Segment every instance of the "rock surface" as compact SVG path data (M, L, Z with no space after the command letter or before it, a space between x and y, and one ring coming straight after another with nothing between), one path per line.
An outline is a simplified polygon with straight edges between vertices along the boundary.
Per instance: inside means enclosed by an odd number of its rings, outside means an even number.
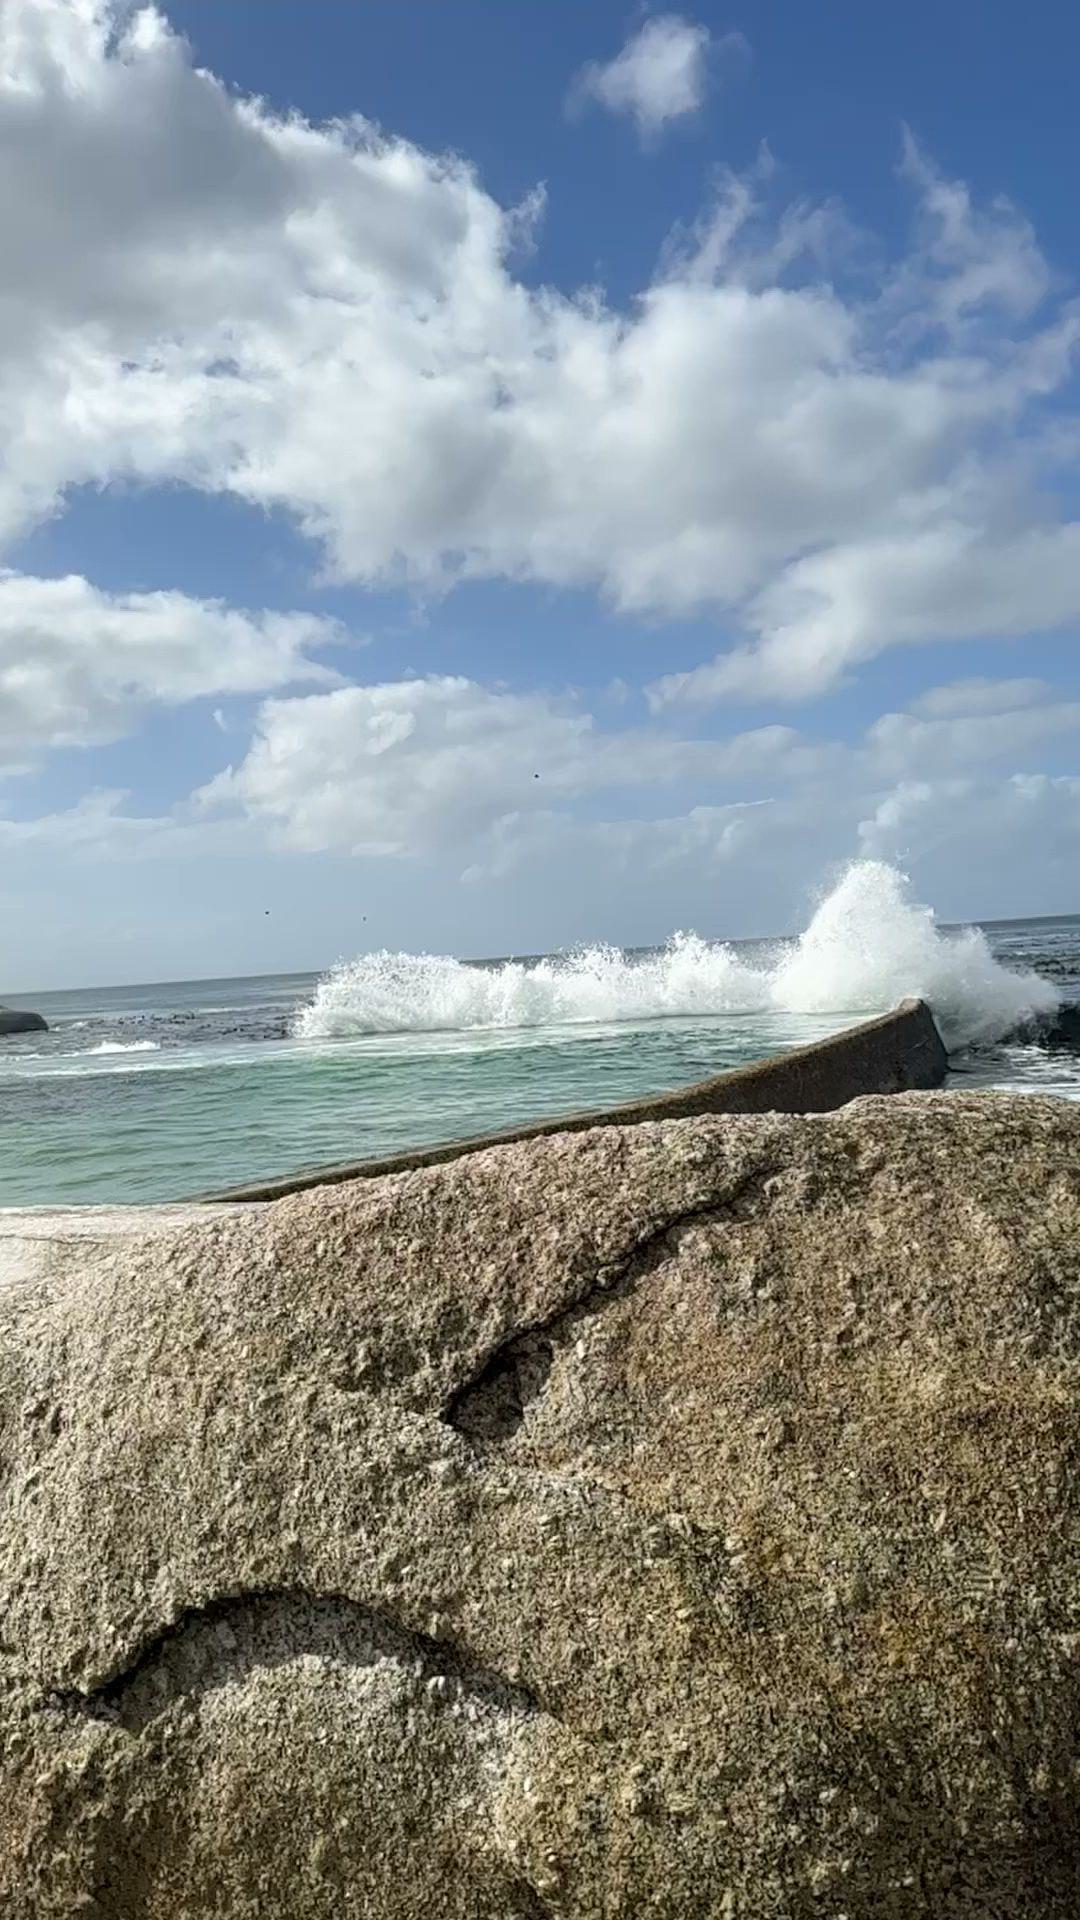
M28 1032L48 1031L47 1023L41 1015L33 1011L9 1008L0 1006L0 1036L13 1035Z
M82 1214L7 1240L0 1313L0 1903L5 1920L545 1920L913 1920L1073 1920L1080 1909L1080 1109L1015 1096L902 1095L819 1117L704 1118L556 1137L405 1175L309 1192L271 1206L162 1220L151 1234Z

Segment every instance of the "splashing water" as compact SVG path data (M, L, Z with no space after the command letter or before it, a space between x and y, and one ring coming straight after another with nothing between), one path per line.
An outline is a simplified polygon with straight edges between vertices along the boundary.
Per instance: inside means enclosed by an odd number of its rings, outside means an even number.
M946 933L937 927L932 909L914 902L907 877L883 862L855 862L816 911L808 927L771 975L771 1003L778 1009L802 1012L885 1010L910 994L927 1000L949 1049L994 1041L1054 1015L1060 999L1050 983L1030 971L1011 971L996 960L982 930L972 927Z
M906 877L884 863L866 861L850 866L795 943L776 943L752 963L727 944L710 942L692 933L676 933L660 951L640 958L603 945L529 963L510 961L484 968L441 956L380 951L337 966L320 981L313 1002L298 1014L294 1032L302 1038L616 1022L761 1011L866 1014L885 1010L909 994L929 1001L949 1049L997 1039L1053 1015L1059 1001L1051 985L1032 973L1010 971L995 960L981 930L942 933L931 910L914 901Z

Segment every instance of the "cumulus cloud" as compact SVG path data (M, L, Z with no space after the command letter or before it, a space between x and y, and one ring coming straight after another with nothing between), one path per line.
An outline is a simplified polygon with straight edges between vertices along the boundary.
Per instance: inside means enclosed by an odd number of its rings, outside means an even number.
M820 749L786 726L755 729L723 742L684 740L638 728L605 733L575 703L536 693L519 694L484 687L462 677L436 676L264 703L247 757L201 791L203 807L236 806L275 829L283 845L306 851L337 851L396 858L465 850L510 815L520 821L589 794L687 782L758 782L806 772L820 764Z
M779 899L782 878L793 898L809 877L860 846L903 862L955 837L957 795L988 796L982 847L989 899L995 897L994 822L1012 818L1030 878L1050 869L1035 847L1035 829L1054 791L1071 807L1070 790L1044 771L1080 734L1080 705L1030 681L975 684L935 714L912 711L884 714L853 741L815 740L789 727L771 724L719 740L684 738L640 726L604 730L576 700L482 686L461 677L439 676L266 701L247 755L197 796L205 819L245 820L281 848L396 861L437 860L477 884L531 869L562 872L568 886L588 873L688 886L721 868L748 881L752 863L767 864L776 884L771 894L754 881L754 897ZM966 859L974 876L976 829L971 798ZM1037 813L1029 806L1030 782L1047 782ZM681 811L663 805L666 793L677 794Z
M102 743L128 732L149 707L175 705L210 694L261 692L303 681L328 681L335 678L309 651L342 638L336 623L307 613L245 612L171 591L107 594L78 575L44 579L0 570L0 767L18 764L39 748Z
M667 14L648 18L614 58L605 64L590 62L580 71L571 89L570 104L575 111L592 100L613 113L631 116L642 139L654 138L671 122L697 114L704 104L708 83L708 65L711 36L707 28L677 15ZM741 36L730 35L726 43L741 42Z
M993 702L981 682L936 716L913 711L884 715L854 741L813 740L783 725L754 729L722 741L685 739L631 726L604 732L576 700L539 693L517 694L446 675L266 701L247 755L201 792L163 816L140 817L129 795L107 791L37 820L0 821L0 845L11 853L105 860L319 853L464 878L476 889L517 889L520 900L551 896L572 904L578 924L632 938L682 922L757 933L793 924L810 887L857 852L897 862L912 872L921 891L958 916L995 910L1060 911L1070 903L1080 844L1080 778L1054 764L1078 735L1080 707L1026 681L998 682ZM1010 898L1001 899L1002 874L1012 874Z
M714 663L664 675L656 702L805 697L826 689L883 648L949 637L1065 630L1080 617L1080 530L1046 510L1042 408L1067 387L1080 321L1045 308L1052 281L1026 221L1003 201L983 210L908 145L905 190L917 198L912 246L871 284L832 273L822 254L829 222L802 208L770 229L759 204L767 179L722 185L717 209L628 308L525 284L513 260L543 207L501 208L462 159L433 156L358 119L316 127L227 90L194 64L160 13L87 0L6 0L0 21L0 537L25 530L80 483L181 483L291 514L337 578L440 590L462 579L506 578L598 590L620 611L647 617L721 614L736 643Z

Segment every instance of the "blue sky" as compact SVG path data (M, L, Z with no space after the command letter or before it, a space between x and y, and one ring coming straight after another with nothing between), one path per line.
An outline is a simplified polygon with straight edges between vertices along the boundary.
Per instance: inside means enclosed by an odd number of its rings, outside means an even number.
M93 0L7 0L0 18L0 385L0 988L321 966L370 945L525 952L579 940L654 941L678 925L735 936L795 927L840 865L858 856L898 862L945 919L1080 908L1078 392L1075 75L1080 26L1062 7L957 6L643 9L398 0L177 0L163 12Z

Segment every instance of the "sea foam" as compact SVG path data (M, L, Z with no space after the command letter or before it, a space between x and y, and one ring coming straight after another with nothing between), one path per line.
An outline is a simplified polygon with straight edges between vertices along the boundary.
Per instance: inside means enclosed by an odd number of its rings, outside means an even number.
M93 1047L84 1050L84 1057L155 1051L159 1051L159 1043L151 1040L143 1040L134 1042L114 1042L104 1041Z
M1059 1000L1051 985L1033 973L1008 970L995 959L984 934L976 928L943 933L930 909L915 901L907 877L885 863L866 861L852 864L819 906L799 939L758 948L752 960L731 945L677 932L657 952L635 957L613 947L593 946L534 961L475 966L441 955L379 951L339 964L320 980L312 1003L298 1012L293 1031L302 1038L388 1033L572 1025L759 1012L863 1015L885 1010L909 994L928 1000L949 1049L993 1041L1053 1015Z

